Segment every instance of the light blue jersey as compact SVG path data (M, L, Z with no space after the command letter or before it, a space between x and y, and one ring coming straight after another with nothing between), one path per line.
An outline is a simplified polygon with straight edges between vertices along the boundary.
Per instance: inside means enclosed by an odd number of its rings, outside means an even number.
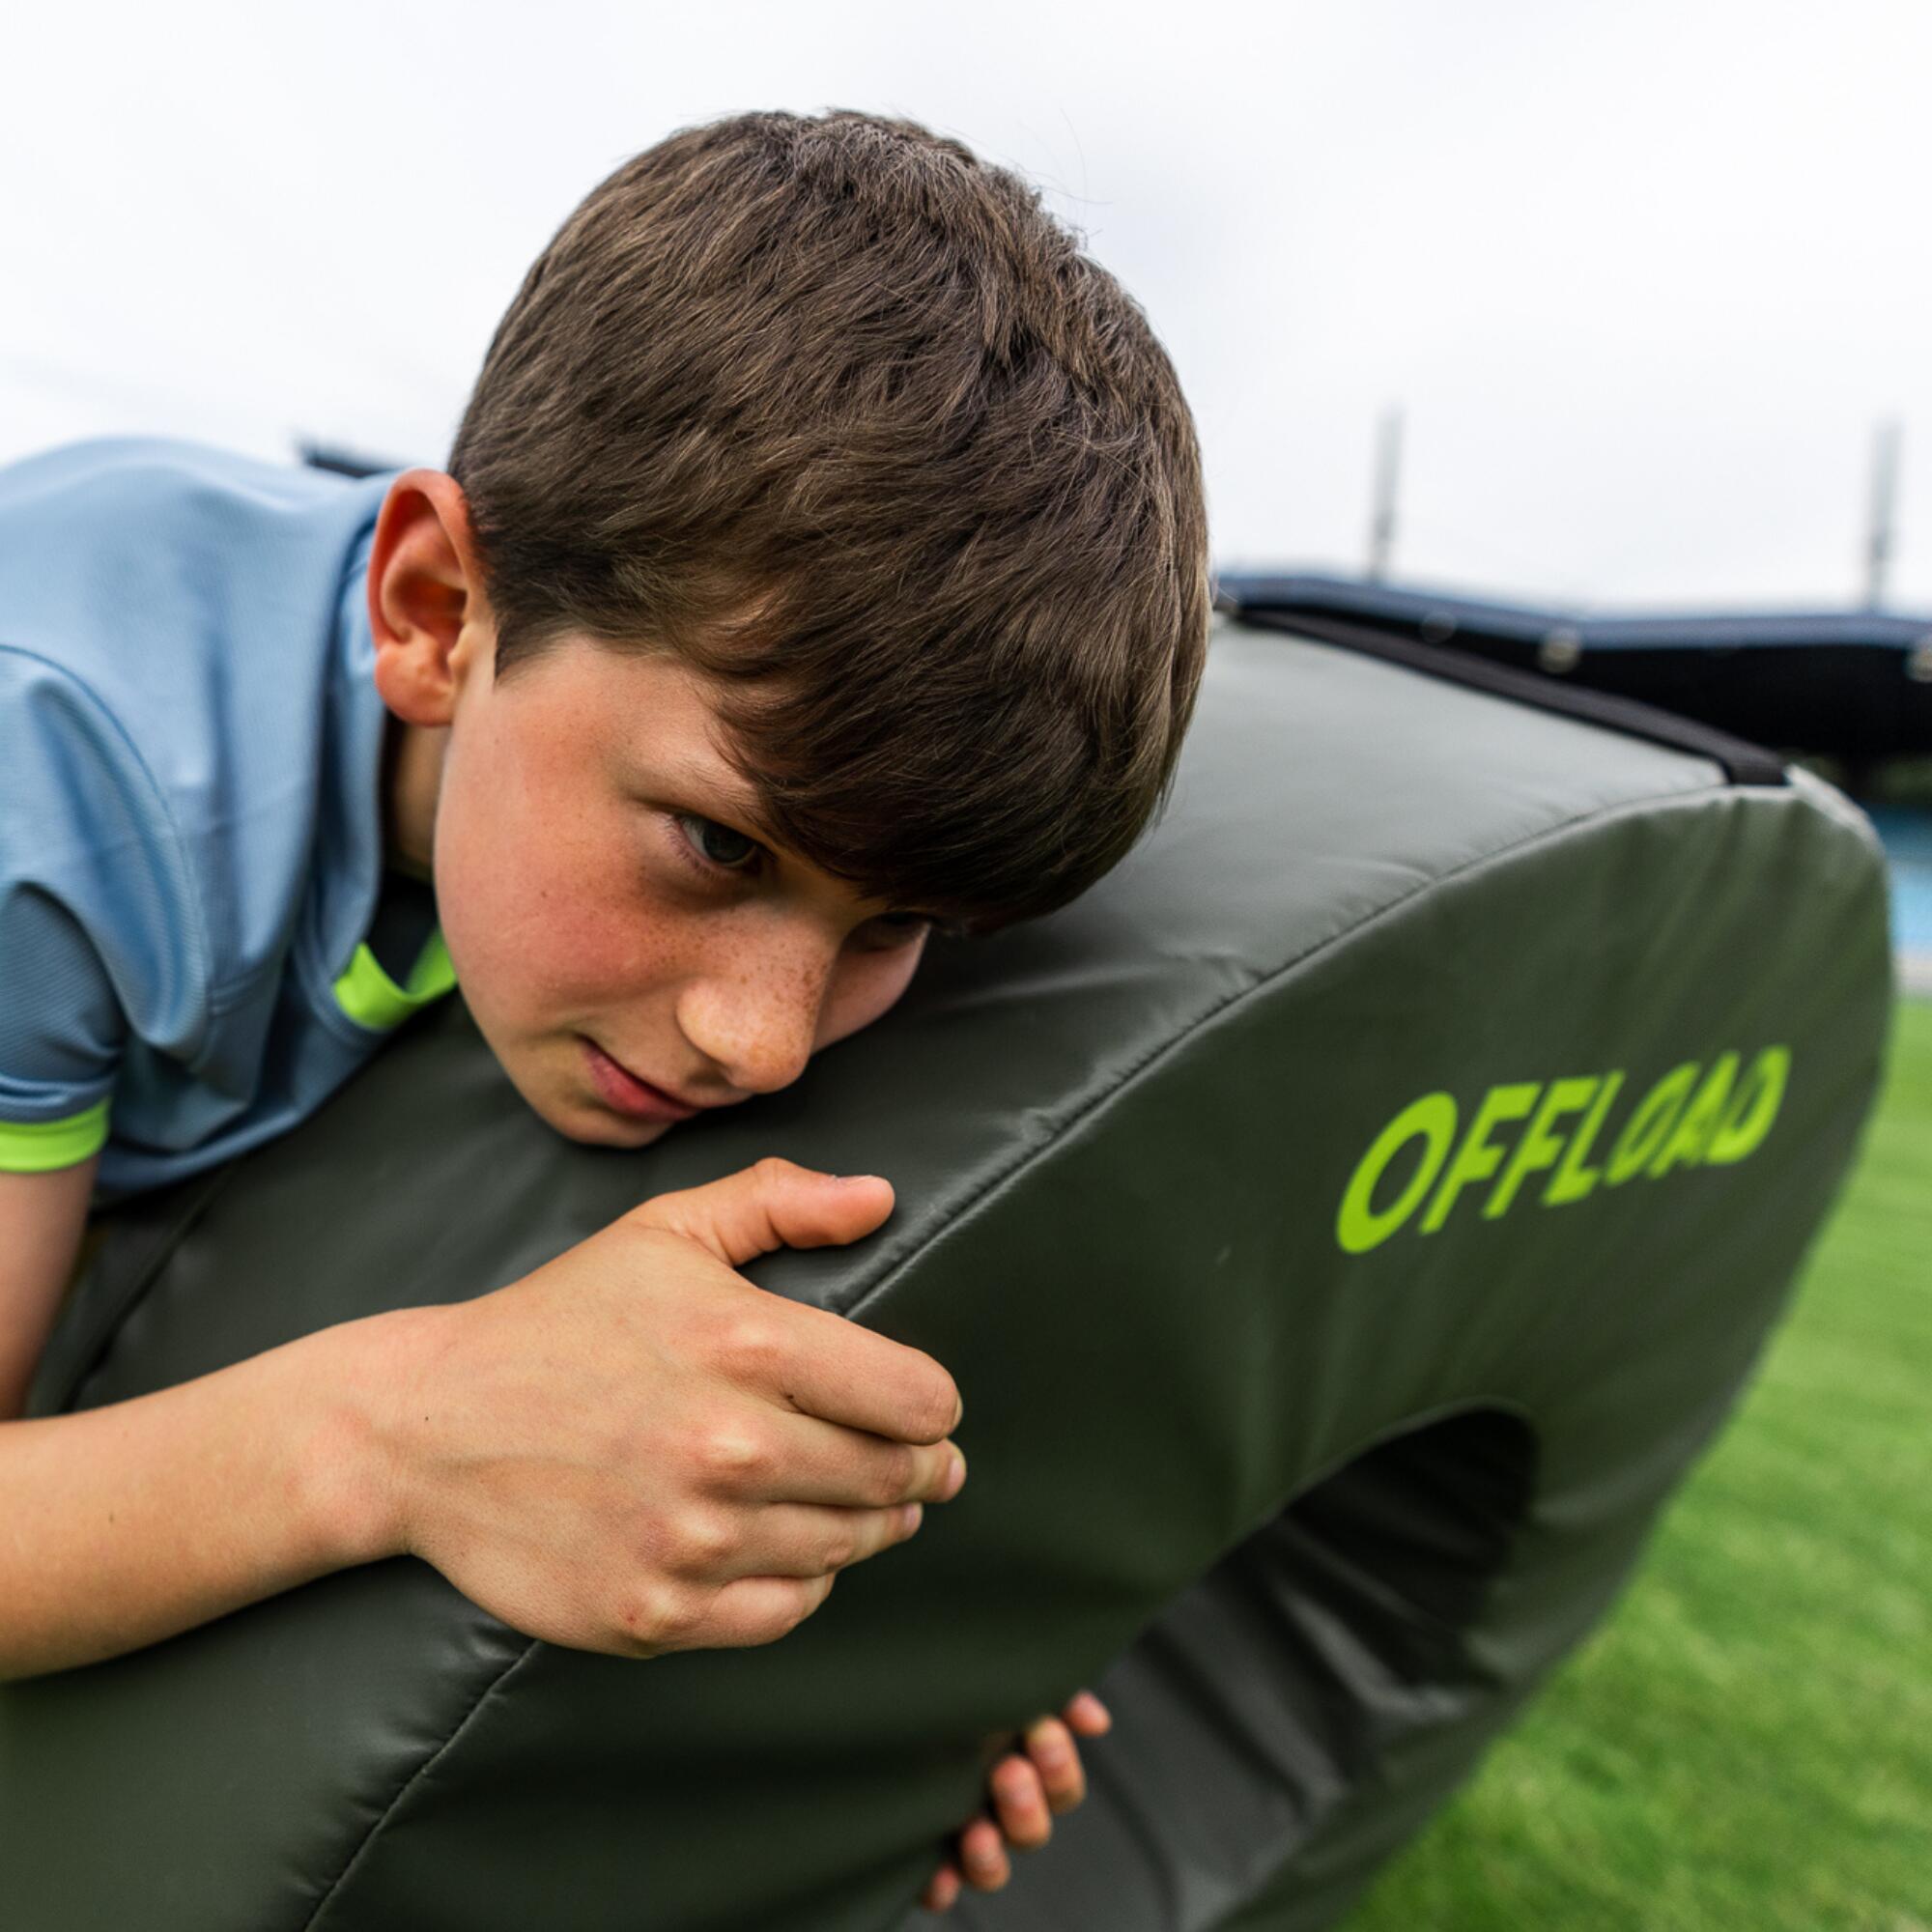
M355 480L173 440L131 438L71 443L0 469L0 1169L40 1172L100 1155L94 1206L181 1178L290 1129L360 1066L411 1011L454 983L426 895L415 964L398 986L366 945L384 887L381 790L385 710L375 689L365 589L369 545L390 476Z

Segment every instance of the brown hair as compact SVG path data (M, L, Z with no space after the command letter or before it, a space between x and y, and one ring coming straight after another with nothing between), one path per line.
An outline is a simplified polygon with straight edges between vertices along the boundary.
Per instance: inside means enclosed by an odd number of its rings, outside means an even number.
M627 161L587 195L530 269L495 334L446 466L467 495L483 588L497 620L499 678L575 631L616 648L668 648L718 682L729 759L760 799L763 833L871 896L983 930L1066 903L1122 858L1166 795L1202 670L1209 606L1205 512L1195 431L1172 367L1139 307L1017 176L912 123L838 110L816 119L759 112L682 130Z

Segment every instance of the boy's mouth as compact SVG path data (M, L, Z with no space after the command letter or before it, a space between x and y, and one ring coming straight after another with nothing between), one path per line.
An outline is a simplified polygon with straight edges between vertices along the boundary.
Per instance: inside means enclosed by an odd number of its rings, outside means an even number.
M586 1037L582 1036L586 1065L592 1081L606 1105L628 1118L668 1122L684 1121L700 1110L632 1073Z

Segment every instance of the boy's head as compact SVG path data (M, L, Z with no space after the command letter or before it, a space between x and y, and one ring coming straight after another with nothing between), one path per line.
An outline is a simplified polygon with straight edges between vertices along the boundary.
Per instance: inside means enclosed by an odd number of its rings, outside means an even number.
M1208 608L1205 514L1194 428L1171 366L1138 308L1016 177L911 124L841 112L815 119L757 113L681 132L628 161L588 195L535 263L497 330L443 472L412 470L391 485L371 555L369 591L383 694L403 724L391 798L398 850L433 863L444 934L470 1009L514 1081L546 1120L580 1138L638 1145L664 1125L630 1108L585 1042L687 1100L728 1101L794 1079L811 1050L878 1017L909 980L929 921L981 932L1065 904L1123 857L1164 797L1202 670Z

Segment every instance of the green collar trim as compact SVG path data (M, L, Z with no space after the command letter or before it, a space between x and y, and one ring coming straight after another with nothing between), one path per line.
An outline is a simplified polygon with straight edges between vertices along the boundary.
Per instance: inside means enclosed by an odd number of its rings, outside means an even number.
M426 941L405 984L398 986L378 962L366 941L358 945L349 967L332 984L339 1009L355 1023L372 1031L386 1032L398 1027L414 1012L454 988L457 980L439 926Z

